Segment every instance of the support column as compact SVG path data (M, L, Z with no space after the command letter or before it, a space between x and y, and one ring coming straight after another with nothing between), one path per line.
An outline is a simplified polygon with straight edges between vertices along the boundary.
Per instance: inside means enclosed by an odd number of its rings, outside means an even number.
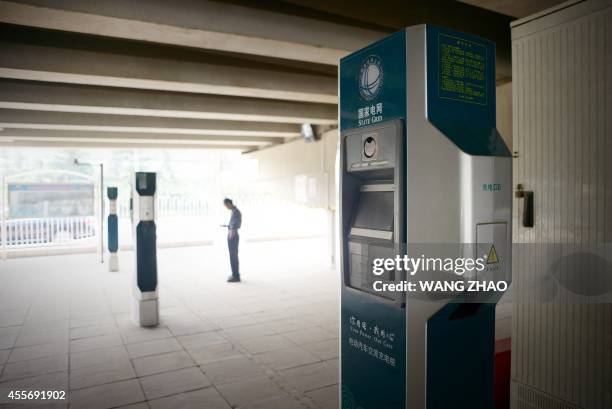
M135 261L136 262L133 283L134 304L133 311L133 318L136 324L144 327L158 325L159 317L159 311L157 285L156 233L155 216L156 173L136 172L133 184L133 229Z
M108 250L110 255L109 260L109 271L114 272L119 271L119 265L117 252L118 250L118 224L117 207L118 187L107 187L107 196L109 200L109 213L107 221L108 235Z

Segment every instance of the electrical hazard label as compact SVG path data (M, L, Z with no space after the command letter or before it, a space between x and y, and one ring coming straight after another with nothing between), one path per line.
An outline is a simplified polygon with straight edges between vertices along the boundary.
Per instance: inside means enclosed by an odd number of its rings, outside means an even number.
M487 264L495 264L499 262L499 261L496 250L494 245L491 245L491 247L488 253L487 260Z

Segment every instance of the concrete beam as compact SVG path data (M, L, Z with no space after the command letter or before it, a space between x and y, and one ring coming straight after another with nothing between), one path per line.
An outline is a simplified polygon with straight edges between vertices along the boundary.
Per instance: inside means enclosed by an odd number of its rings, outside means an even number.
M45 111L147 116L154 117L208 119L220 120L288 123L336 124L337 120L337 106L328 104L301 103L289 101L265 100L250 98L167 92L148 90L133 90L121 88L110 88L79 85L70 85L0 79L0 108Z
M531 4L538 8L541 3L548 3L556 0L521 0L517 1L499 0L475 0L467 2L476 3L483 8L475 7L464 2L452 0L432 0L422 1L386 0L379 6L373 6L372 0L283 0L283 2L310 9L319 12L327 13L383 27L387 27L392 31L411 25L426 23L454 29L483 37L496 42L496 77L499 82L507 82L512 73L511 66L511 46L510 29L511 17L485 9L487 7L501 12L503 8Z
M194 148L205 149L238 150L244 152L253 150L253 146L231 145L216 145L194 144L175 144L151 143L140 145L136 145L132 142L120 143L94 142L87 143L85 142L75 142L67 141L55 142L31 140L10 140L6 141L0 138L0 148L55 148L59 149L72 148L84 148L93 149L97 148L110 149L131 149L135 148L139 149L196 149Z
M336 65L341 57L382 37L387 33L337 23L226 3L202 0L178 0L171 2L163 0L148 0L145 7L142 3L128 0L99 0L95 2L85 2L78 0L28 0L17 2L0 1L0 22L19 25L125 39L276 58Z
M8 140L21 141L26 140L56 142L94 142L148 144L188 144L242 146L265 146L283 143L284 138L241 136L209 135L164 134L150 133L85 131L34 129L23 129L5 128L0 133L0 140Z
M154 140L137 140L139 139L128 140L109 138L90 138L86 140L78 138L73 139L68 137L64 138L50 139L46 137L6 137L0 136L0 142L11 141L17 143L48 144L52 144L64 146L72 146L76 144L94 145L97 144L106 146L113 145L119 146L148 147L152 146L155 147L192 146L205 147L210 149L233 148L237 147L241 149L252 148L266 145L262 144L258 145L235 143L223 143L204 141L165 140L165 139Z
M255 122L168 118L158 117L115 115L80 113L46 112L12 109L0 109L0 128L93 132L113 132L159 134L169 134L204 136L272 137L279 138L295 137L300 135L299 126L291 124L267 123Z
M334 104L338 103L336 78L325 76L197 62L98 52L85 50L25 44L5 41L0 41L0 77L16 79L157 90L275 99Z

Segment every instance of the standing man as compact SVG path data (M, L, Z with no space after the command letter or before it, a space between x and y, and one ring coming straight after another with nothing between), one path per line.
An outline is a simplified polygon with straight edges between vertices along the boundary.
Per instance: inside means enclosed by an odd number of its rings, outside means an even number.
M228 237L227 237L232 275L227 280L227 282L240 282L239 264L238 253L239 239L238 230L241 226L241 213L237 207L233 203L231 199L225 198L223 202L226 208L231 211L231 215L228 226Z

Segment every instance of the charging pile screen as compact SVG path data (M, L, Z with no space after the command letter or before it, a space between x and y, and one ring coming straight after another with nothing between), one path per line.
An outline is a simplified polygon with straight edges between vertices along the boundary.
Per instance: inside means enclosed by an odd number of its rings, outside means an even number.
M392 231L393 227L394 197L393 192L381 191L383 192L361 192L356 216L354 220L353 227L366 229Z

